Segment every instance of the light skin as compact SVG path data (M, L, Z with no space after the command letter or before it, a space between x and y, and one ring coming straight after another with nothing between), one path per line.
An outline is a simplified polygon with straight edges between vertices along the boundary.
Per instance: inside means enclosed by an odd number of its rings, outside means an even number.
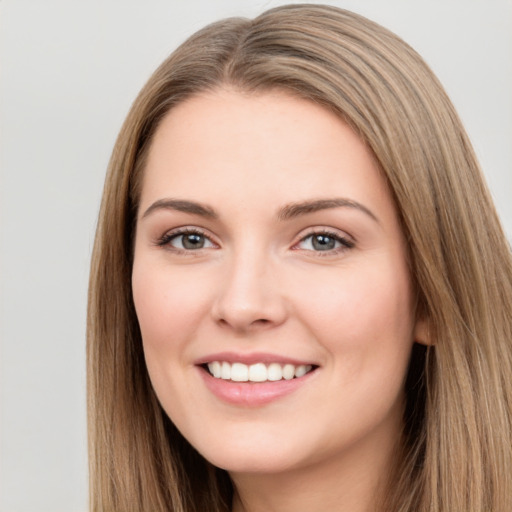
M190 443L209 461L229 472L236 487L233 511L369 511L381 494L395 454L402 424L405 376L413 340L424 341L422 322L414 321L414 301L406 258L406 247L391 195L370 151L345 123L322 107L278 90L251 95L226 88L187 99L167 114L158 129L149 152L140 199L132 281L134 299L151 381L163 408ZM303 377L292 380L289 392L272 394L285 381L236 384L211 376L204 364L215 358L250 363L292 362L312 369Z

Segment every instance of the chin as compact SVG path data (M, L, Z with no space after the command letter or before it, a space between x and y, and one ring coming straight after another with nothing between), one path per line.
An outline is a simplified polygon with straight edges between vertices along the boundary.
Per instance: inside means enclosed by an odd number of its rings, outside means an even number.
M259 441L253 440L247 443L242 442L234 443L228 441L214 445L202 446L195 445L200 454L209 462L215 466L231 473L278 473L293 469L298 466L304 457L295 450L290 447L283 446L282 438L278 444L274 438L269 444L260 439Z
M283 461L277 454L247 453L239 453L232 456L228 456L224 455L219 457L207 458L215 466L225 470L230 473L247 474L265 474L280 473L288 471L294 468L293 462L288 459Z

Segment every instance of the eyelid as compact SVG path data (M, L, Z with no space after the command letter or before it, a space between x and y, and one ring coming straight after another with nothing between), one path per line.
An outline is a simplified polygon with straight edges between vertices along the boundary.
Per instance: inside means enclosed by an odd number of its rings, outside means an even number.
M331 255L348 250L354 247L356 242L354 238L346 232L335 228L323 226L311 226L297 235L291 249L294 250L299 250L321 256L326 256ZM216 237L206 230L197 226L190 225L186 225L170 229L160 236L154 241L154 245L166 248L171 251L178 253L182 252L188 254L195 253L214 248L219 248L220 244L216 241ZM341 244L341 247L330 249L323 251L317 251L310 249L302 249L297 246L302 242L313 235L324 235L333 238ZM205 237L214 247L205 247L197 249L182 249L171 245L170 241L176 237L187 234L197 234Z
M335 228L323 226L314 226L308 228L297 236L292 248L294 250L301 250L306 252L315 253L315 255L324 256L332 255L341 252L351 249L355 246L356 242L354 238L344 231ZM341 247L336 247L338 248L322 251L316 251L309 249L302 249L298 247L299 244L314 235L325 235L334 239L341 243Z
M219 245L211 234L202 228L195 226L187 225L183 226L177 227L167 231L156 239L154 243L155 245L166 248L171 251L177 252L181 252L189 254L194 252L198 252L205 250L212 249L212 247L201 248L192 250L183 249L170 245L171 240L181 235L194 234L203 236L217 249Z

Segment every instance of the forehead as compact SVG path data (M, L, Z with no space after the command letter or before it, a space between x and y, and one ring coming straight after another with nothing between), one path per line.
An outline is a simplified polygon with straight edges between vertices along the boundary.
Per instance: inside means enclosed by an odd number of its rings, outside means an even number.
M373 154L351 128L336 115L325 108L282 91L272 91L255 94L223 89L194 96L172 109L162 121L156 132L149 152L143 180L141 207L166 195L190 198L204 202L232 203L234 193L248 206L247 200L282 203L339 195L361 202L390 202L389 192Z

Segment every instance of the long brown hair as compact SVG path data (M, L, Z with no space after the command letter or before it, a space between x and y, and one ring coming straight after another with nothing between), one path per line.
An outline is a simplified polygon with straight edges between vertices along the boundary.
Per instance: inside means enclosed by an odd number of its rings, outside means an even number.
M416 345L407 377L403 451L388 499L394 512L510 512L512 506L512 256L466 134L445 92L421 58L397 36L363 17L333 7L314 5L292 5L272 9L253 20L231 19L212 24L191 37L170 56L152 76L132 106L115 145L106 180L91 268L88 319L88 386L91 511L136 511L156 512L229 511L233 489L226 473L210 465L184 440L158 404L145 367L141 339L131 295L131 267L135 221L146 154L161 119L175 105L196 93L228 85L248 92L279 88L329 108L352 126L376 156L392 192L408 244L411 274L418 296L418 313L427 321L431 346L427 351Z

